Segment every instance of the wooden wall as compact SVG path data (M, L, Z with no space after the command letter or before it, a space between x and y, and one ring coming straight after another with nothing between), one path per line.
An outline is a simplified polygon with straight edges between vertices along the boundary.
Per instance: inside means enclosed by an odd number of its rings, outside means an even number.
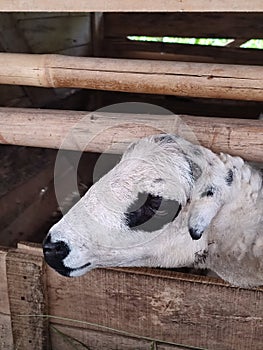
M149 269L96 269L83 277L71 279L60 276L53 270L44 267L40 249L32 244L21 244L17 250L0 250L0 271L2 276L0 284L0 326L4 331L1 335L1 343L5 345L5 350L17 349L40 350L55 349L108 349L117 350L152 349L165 350L174 349L245 350L249 349L261 350L263 341L263 290L259 288L249 290L231 287L218 279L188 275L170 271Z

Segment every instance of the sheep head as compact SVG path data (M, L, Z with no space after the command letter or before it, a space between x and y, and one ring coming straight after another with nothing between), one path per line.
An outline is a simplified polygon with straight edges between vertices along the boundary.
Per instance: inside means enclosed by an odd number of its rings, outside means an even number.
M228 160L218 156L207 149L189 142L175 135L156 135L138 141L130 146L124 154L119 164L92 186L86 194L59 222L52 227L43 244L45 258L48 264L62 274L68 276L79 276L96 267L119 266L154 266L173 267L190 266L194 264L196 252L205 250L207 246L207 237L198 240L209 225L231 193L230 188L233 181L234 173L228 164Z

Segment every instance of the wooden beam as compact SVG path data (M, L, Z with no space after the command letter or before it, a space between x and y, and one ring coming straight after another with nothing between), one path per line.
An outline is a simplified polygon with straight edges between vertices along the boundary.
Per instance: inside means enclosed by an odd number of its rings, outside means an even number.
M8 252L6 259L6 272L8 284L8 294L9 298L13 333L15 349L40 350L47 350L51 347L48 346L48 320L40 315L45 315L48 311L45 275L44 272L44 263L42 257L17 250L13 250Z
M0 282L0 335L0 342L2 349L11 350L15 349L14 348L13 336L12 332L11 317L9 301L8 288L6 269L6 257L8 252L6 248L0 247L0 273L1 277Z
M215 8L214 13L207 13L202 10L198 13L188 12L166 13L108 13L104 14L104 19L105 33L107 37L125 37L129 35L150 36L194 37L197 38L203 37L220 38L237 38L244 37L261 38L263 29L262 13L258 12L246 13L218 13ZM195 1L195 4L200 4L200 1ZM211 5L213 6L215 2L212 0Z
M96 58L73 57L58 55L33 55L0 53L0 84L27 85L43 87L68 87L142 93L200 97L263 101L263 66L227 65L163 61Z
M251 39L250 37L248 38L239 38L234 40L225 46L228 48L230 47L231 48L238 48L243 44L244 44ZM251 49L250 51L252 51Z
M105 39L103 44L104 48L105 56L109 57L118 58L147 59L190 62L221 63L225 64L262 65L263 55L262 50L239 48L235 48L234 43L232 46L228 45L227 47L219 47L184 44L173 44L158 42L141 42L122 39Z
M225 12L258 11L263 11L263 4L261 0L252 0L254 1L241 0L237 3L226 0L186 0L182 1L166 0L146 0L142 1L138 0L127 0L123 1L115 0L108 1L102 0L91 0L87 2L86 0L69 0L63 3L55 2L52 0L40 1L30 0L26 1L12 0L1 0L1 11L21 11L40 12L42 11L63 12L129 12L133 11L140 12L154 12L159 11L167 12L186 11L194 12L198 11L213 12L221 11Z
M62 148L85 151L100 152L121 153L133 140L161 132L178 133L189 139L194 134L201 144L217 152L221 151L234 155L239 155L249 160L262 161L263 120L255 120L196 117L176 115L125 114L93 112L84 112L68 111L0 108L0 143L53 148ZM72 137L67 137L70 132Z

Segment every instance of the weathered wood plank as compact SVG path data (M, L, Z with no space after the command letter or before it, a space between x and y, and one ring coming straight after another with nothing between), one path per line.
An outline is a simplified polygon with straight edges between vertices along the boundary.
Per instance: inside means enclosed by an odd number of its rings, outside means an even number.
M15 85L27 85L43 87L68 87L142 93L215 98L261 101L263 100L263 82L261 78L263 71L263 66L227 65L201 63L141 60L73 57L60 55L37 55L0 53L0 83ZM4 63L8 61L8 66Z
M14 349L11 320L9 303L8 290L7 278L6 269L6 261L7 249L1 247L0 252L0 277L1 275L0 282L0 339L1 349L10 350Z
M47 305L45 285L44 267L42 257L36 256L19 250L9 251L6 259L8 290L11 314L13 334L14 339L15 349L42 350L49 350L48 337L48 319L38 316L47 314Z
M104 1L106 0L91 0L88 2L84 0L69 0L63 3L56 2L55 4L53 0L40 1L30 0L26 1L12 0L2 0L1 5L1 11L21 11L38 12L42 11L75 12L75 11L82 12L129 12L133 11L140 12L146 11L155 12L166 12L187 11L194 12L198 11L211 12L221 11L225 12L258 11L263 11L263 5L261 0L254 0L249 2L246 0L241 0L237 3L226 0L186 0L182 1L166 0L144 0L143 2L139 0L126 0L121 2L118 0Z
M263 54L262 50L227 47L217 47L197 45L179 44L170 44L158 42L139 42L127 40L115 39L105 39L103 45L105 54L107 57L141 59L149 59L174 61L193 62L220 63L235 64L262 65L263 58Z
M55 272L48 269L48 283L50 314L57 317L55 322L72 327L80 327L79 321L82 322L81 327L89 329L91 325L85 325L85 321L138 335L144 337L149 337L186 346L194 346L213 350L246 349L261 350L263 339L263 291L232 288L223 283L217 283L212 279L193 277L155 270L118 269L98 270L93 271L81 278L68 279L58 276Z
M76 150L98 152L121 153L134 140L157 133L177 133L191 140L194 134L200 143L216 152L223 152L240 156L248 160L262 161L262 148L263 120L249 120L241 119L196 117L177 115L124 114L118 113L84 112L69 111L1 108L0 113L0 143L32 146L37 147L60 148ZM72 137L65 139L71 131Z
M261 38L263 29L262 13L258 12L246 13L218 13L215 8L213 13L206 13L202 9L200 13L191 13L190 9L188 14L184 12L170 13L106 13L104 16L105 33L107 37L125 37L129 35L166 36L170 36L174 37L178 36L189 37L207 37L238 38L242 37ZM216 5L214 0L210 6ZM195 5L199 2L195 0Z

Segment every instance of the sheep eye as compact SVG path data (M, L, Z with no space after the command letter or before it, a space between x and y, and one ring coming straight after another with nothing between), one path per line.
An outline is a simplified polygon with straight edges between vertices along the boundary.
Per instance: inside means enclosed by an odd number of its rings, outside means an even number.
M126 223L130 228L134 228L150 232L152 232L160 229L166 224L173 221L178 215L181 209L181 205L177 201L164 199L163 197L144 193L139 193L137 200L130 206L125 214Z

